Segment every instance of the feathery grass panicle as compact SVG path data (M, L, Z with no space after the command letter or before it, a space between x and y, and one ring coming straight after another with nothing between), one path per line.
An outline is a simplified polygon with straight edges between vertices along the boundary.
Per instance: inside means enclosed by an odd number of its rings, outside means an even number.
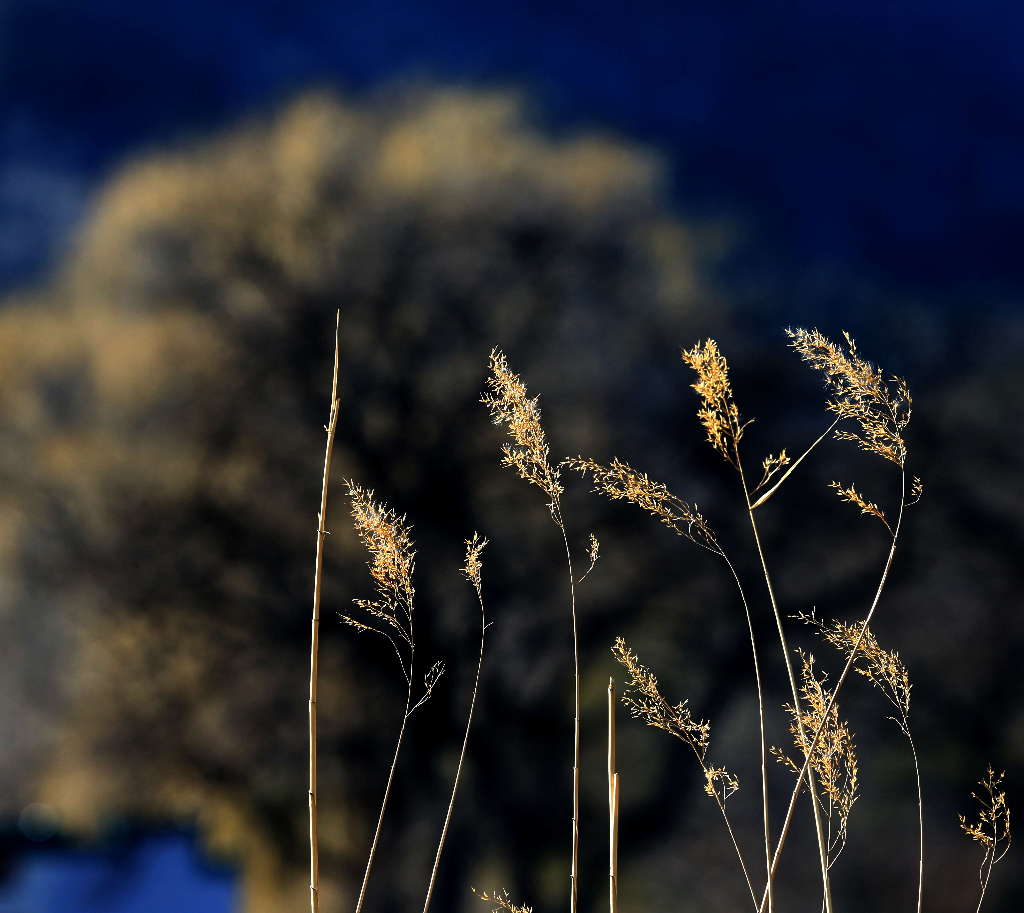
M863 515L873 516L880 520L892 534L892 529L884 512L877 504L868 500L858 492L853 483L846 487L835 481L831 481L828 486L836 491L837 496L843 501L858 507Z
M478 533L474 532L472 539L465 540L466 551L462 572L480 597L481 593L482 581L481 583L482 564L480 556L489 543L488 538L481 538Z
M764 487L775 475L780 470L791 463L791 460L784 447L777 456L770 454L762 461L763 476L752 491L757 491Z
M1000 788L1005 776L1005 771L997 775L989 763L984 779L978 781L984 792L983 796L972 791L971 796L978 802L979 808L976 822L968 822L966 816L959 815L960 826L965 835L983 847L983 854L978 873L980 889L977 911L981 909L990 879L993 866L1002 860L1012 845L1011 812L1006 800L1006 795Z
M623 638L617 637L612 650L614 658L627 670L628 678L621 696L622 702L634 718L642 721L647 725L666 731L691 747L702 761L707 751L710 740L710 724L706 721L695 720L685 700L672 706L660 692L656 676L639 662L637 655L631 651Z
M697 373L698 381L691 386L700 396L702 403L697 415L706 431L709 443L735 468L739 469L737 449L745 428L749 422L743 423L734 400L728 373L728 365L715 340L709 339L702 343L698 343L691 349L681 351L682 360Z
M814 612L806 613L801 612L792 617L814 627L822 637L844 655L848 655L855 650L854 671L868 679L889 701L904 719L909 715L912 685L907 668L897 652L882 649L870 628L865 627L862 634L862 625L836 620L827 623L817 617Z
M367 564L376 587L377 598L373 600L355 599L354 604L365 612L369 622L342 615L344 621L361 631L370 630L389 637L394 633L411 648L413 637L412 625L415 591L413 583L416 550L411 535L411 527L402 516L373 499L373 492L347 479L346 485L351 504L353 525L359 539L370 555Z
M810 753L810 766L814 771L820 796L815 797L828 817L828 866L833 865L845 846L849 815L859 796L859 779L858 764L853 735L847 723L839 719L838 705L832 699L832 694L815 672L813 655L797 649L801 662L801 710L790 704L783 705L791 718L789 729L796 746L806 759ZM772 747L772 752L780 763L798 775L802 766L791 759L780 749ZM822 730L812 751L808 734L817 732L820 726Z
M523 479L537 486L548 496L552 511L556 508L559 497L564 490L560 482L558 468L551 465L547 441L540 421L541 415L538 397L530 398L520 377L509 369L505 354L495 347L490 354L490 374L485 382L489 392L481 396L481 402L489 409L494 425L506 425L512 443L505 443L502 447L504 465L514 469Z
M652 515L679 535L720 555L722 551L712 530L695 505L691 504L671 493L663 483L650 479L646 473L639 472L616 457L606 466L580 456L564 461L566 465L584 475L591 474L594 492L602 494L612 500L622 500L635 504Z
M907 449L902 432L910 421L912 400L906 380L895 376L886 379L880 369L860 356L854 339L844 330L846 351L815 329L786 329L791 346L807 364L823 374L825 385L833 392L826 408L842 419L851 419L860 426L860 432L837 431L836 438L854 441L863 450L874 453L902 467L906 464Z
M493 913L532 913L532 907L525 905L514 904L509 898L508 892L504 890L500 892L477 891L475 888L471 888L474 894L482 901L489 903L494 904Z
M1006 800L1005 792L999 788L1005 777L1005 770L997 775L990 764L984 778L978 781L984 792L982 796L972 790L971 795L979 805L976 822L969 822L964 814L959 816L960 826L964 834L984 848L987 862L990 856L992 865L1001 860L1009 849L1012 841L1011 812Z
M718 797L723 804L739 789L739 782L737 777L729 772L723 767L707 767L705 771L705 783L704 792L711 797Z

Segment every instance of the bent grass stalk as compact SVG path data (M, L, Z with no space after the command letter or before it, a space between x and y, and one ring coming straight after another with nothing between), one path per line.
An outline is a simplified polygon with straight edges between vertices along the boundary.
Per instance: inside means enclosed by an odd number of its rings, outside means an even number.
M328 533L325 526L330 476L335 436L340 407L338 393L340 310L336 314L336 325L329 421L326 427L326 441L316 547L313 602L311 628L310 665L308 708L309 755L308 798L310 855L310 901L311 913L319 913L319 862L317 794L318 786L317 723L319 626L325 539Z
M428 913L451 819L464 762L479 688L480 677L484 653L486 630L488 626L482 591L482 582L481 578L482 566L480 556L489 541L485 538L481 539L475 532L473 538L465 542L466 554L462 572L474 589L480 610L480 633L478 659L468 714L461 748L456 768L451 795L439 840L422 912Z

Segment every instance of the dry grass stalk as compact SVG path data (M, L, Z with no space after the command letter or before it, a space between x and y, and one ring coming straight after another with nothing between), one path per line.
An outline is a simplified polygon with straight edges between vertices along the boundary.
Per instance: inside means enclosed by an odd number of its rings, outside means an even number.
M510 440L502 445L503 463L517 472L520 477L539 488L547 496L549 512L563 539L568 573L573 650L574 688L574 757L572 787L572 836L570 874L570 913L577 913L578 901L580 790L580 743L581 690L575 592L576 581L571 550L560 499L563 489L560 477L560 465L551 465L549 446L540 420L541 414L537 397L529 398L525 385L519 376L510 370L504 353L496 348L491 351L489 363L490 373L486 381L487 390L480 400L488 409L494 424L506 427ZM597 557L596 540L591 537L591 568Z
M443 662L434 662L424 676L422 690L414 703L413 698L416 652L413 573L415 565L415 547L406 518L373 499L373 492L347 480L354 528L360 540L369 553L368 567L376 589L376 599L355 599L353 604L363 612L362 620L343 615L342 619L359 631L375 633L389 642L397 658L407 686L404 711L356 906L355 913L361 913L373 867L399 756L409 719L430 697L444 671Z
M330 475L335 436L340 409L340 400L338 395L340 310L336 315L336 325L329 420L326 429L326 440L316 546L311 635L308 709L309 749L309 775L308 796L310 851L310 903L312 913L319 913L319 855L317 794L318 790L317 719L319 626L325 539L328 533L325 527Z
M614 679L609 678L608 695L608 775L609 801L609 913L617 913L618 905L618 850L619 828L619 776L616 755L617 746L616 715L616 696Z
M1004 793L1000 788L1006 772L996 775L991 765L988 765L984 779L978 781L984 792L983 796L972 791L971 795L979 805L976 822L970 823L964 815L958 816L963 833L983 848L983 856L979 869L980 894L977 907L980 912L991 876L993 866L1004 858L1012 843L1011 812Z
M471 539L465 541L466 551L462 572L475 591L480 611L480 634L478 659L467 719L453 783L451 795L438 844L423 908L423 913L428 913L444 847L453 811L466 753L479 687L485 643L486 630L488 626L482 591L482 563L480 557L489 541L475 533Z
M739 789L738 779L724 768L707 764L706 757L710 742L710 722L694 718L685 700L673 705L660 692L657 679L652 671L640 663L637 656L629 648L623 638L617 637L612 650L614 658L625 668L628 678L620 699L632 716L649 726L663 730L686 744L693 752L705 777L705 791L716 803L733 846L755 909L758 903L742 851L738 843L726 810L726 803L729 797Z
M793 707L797 709L796 722L799 729L803 726L797 682L791 659L789 646L763 547L751 497L740 454L739 445L748 422L741 422L729 380L727 363L713 339L681 352L682 360L697 374L697 382L692 385L701 400L698 416L707 433L709 442L737 471L741 484L753 535L771 605L789 681ZM819 852L825 913L832 913L828 868L827 839L817 804L812 800L811 804ZM765 900L770 911L773 904L772 887L774 864L766 859L768 873ZM814 774L809 768L801 773L798 785L805 777L810 795L815 796ZM781 456L767 458L763 464L766 471L781 468ZM765 816L767 822L767 801Z

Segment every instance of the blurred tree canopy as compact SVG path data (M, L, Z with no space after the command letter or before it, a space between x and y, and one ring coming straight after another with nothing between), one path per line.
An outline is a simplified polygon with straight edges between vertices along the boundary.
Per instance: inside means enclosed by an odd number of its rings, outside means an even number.
M94 833L113 819L197 822L210 845L241 861L247 913L301 908L306 898L306 699L309 601L335 308L342 311L342 399L325 589L320 703L322 880L326 910L345 909L360 870L401 708L400 683L386 653L333 620L370 585L340 497L342 475L365 483L415 524L420 635L425 654L444 656L451 671L412 733L371 891L380 910L408 909L425 887L475 657L475 602L458 573L463 539L477 529L491 538L483 581L494 626L468 768L437 895L438 910L475 907L467 885L510 887L545 909L565 894L571 730L571 652L562 567L542 498L498 466L498 437L478 402L488 350L499 344L542 402L554 455L623 456L700 503L728 538L745 546L737 493L701 440L677 347L712 331L732 356L740 407L765 419L749 431L753 447L798 452L824 428L819 389L781 345L743 335L712 276L725 234L715 227L686 225L666 208L663 166L651 152L602 133L558 135L539 126L514 93L406 87L356 102L318 92L218 136L129 162L108 183L65 263L47 285L10 298L0 311L0 644L0 718L11 738L0 757L7 812L34 798L51 804L68 832ZM1011 652L1024 628L997 611L1016 599L1022 512L1011 509L1021 426L1004 419L1022 389L1019 363L968 365L930 385L931 401L914 420L928 490L888 596L894 612L879 634L920 666L919 731L930 731L935 790L959 783L966 798L981 745L1008 767L1024 760L1024 719L1013 698ZM716 737L747 783L755 782L749 673L738 607L719 568L630 510L596 501L574 485L567 519L579 547L594 528L606 553L581 599L588 776L583 837L588 906L603 898L603 827L603 699L613 635L628 635L670 688L720 725ZM657 737L623 724L624 871L638 904L665 905L689 882L703 910L728 910L743 899L692 770ZM874 531L824 492L824 481L853 471L880 500L892 483L868 460L834 443L765 517L769 549L779 563L784 606L858 612L882 548ZM847 891L863 900L865 869L893 896L911 893L897 838L852 840ZM973 863L935 813L936 851L935 913L970 893ZM899 749L867 736L891 816L911 818Z

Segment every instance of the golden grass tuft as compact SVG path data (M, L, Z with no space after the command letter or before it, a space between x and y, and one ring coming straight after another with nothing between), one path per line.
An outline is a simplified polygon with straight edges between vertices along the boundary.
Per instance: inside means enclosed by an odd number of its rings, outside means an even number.
M825 814L828 825L828 867L833 865L845 846L850 813L859 796L859 768L853 736L847 723L839 719L838 705L832 698L832 693L814 671L815 660L812 654L797 650L801 663L801 711L790 704L783 705L791 719L789 729L796 745L815 773L819 794L816 798ZM770 750L782 764L799 776L802 765L795 762L780 749L774 747ZM817 741L813 744L806 733L819 733Z
M594 492L602 494L612 500L620 500L632 503L649 513L679 535L721 555L721 550L713 531L696 506L673 494L665 484L653 480L645 473L641 473L617 458L613 458L610 464L604 465L583 456L565 460L565 465L585 476L590 474Z
M539 397L528 397L526 387L518 375L510 370L504 353L495 347L490 354L490 373L486 381L487 391L480 400L488 409L495 425L505 425L512 441L502 445L503 464L515 470L520 477L541 489L548 497L553 511L563 490L559 476L558 468L552 465L549 458L549 448L540 420Z
M698 412L698 416L714 449L735 467L739 468L738 445L747 424L741 421L739 412L734 400L728 373L728 365L715 340L709 339L688 350L681 350L682 361L696 372L699 380L691 386L700 396L702 404Z
M860 356L855 340L844 330L846 350L828 339L817 330L786 329L791 346L807 364L823 375L825 383L833 395L825 407L839 418L852 420L860 426L860 432L838 431L836 438L854 442L864 451L875 453L903 468L907 455L907 448L902 434L910 419L912 400L906 381L894 375L887 380L880 369Z

